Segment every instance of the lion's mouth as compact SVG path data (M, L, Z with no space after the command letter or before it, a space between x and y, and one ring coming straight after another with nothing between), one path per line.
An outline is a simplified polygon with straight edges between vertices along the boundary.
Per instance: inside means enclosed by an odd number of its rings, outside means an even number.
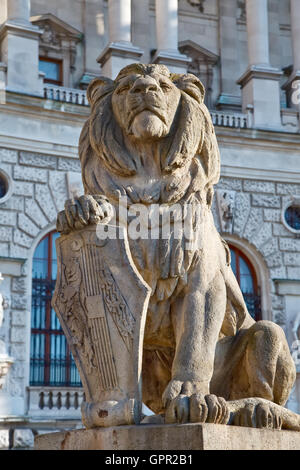
M140 106L135 109L131 111L129 118L128 125L128 129L130 129L135 118L140 114L146 111L147 111L155 115L165 124L166 124L166 119L164 115L159 110L159 108L154 105L142 105L144 106Z

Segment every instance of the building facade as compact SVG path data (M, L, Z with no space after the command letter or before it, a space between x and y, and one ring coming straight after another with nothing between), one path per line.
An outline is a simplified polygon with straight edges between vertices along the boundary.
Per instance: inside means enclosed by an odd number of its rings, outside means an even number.
M298 364L298 343L300 337L300 171L299 83L300 75L300 6L298 0L66 0L0 0L0 273L0 368L0 448L31 447L36 433L80 427L80 404L84 397L77 371L50 303L56 276L55 225L57 212L63 209L65 200L83 193L78 155L78 138L89 111L85 89L93 78L102 75L114 78L122 67L133 62L166 64L174 72L192 72L200 78L206 89L206 103L211 113L221 153L221 178L216 188L213 211L217 228L230 245L233 268L254 318L274 321L284 329L298 369L297 380L287 406L300 413L300 368Z

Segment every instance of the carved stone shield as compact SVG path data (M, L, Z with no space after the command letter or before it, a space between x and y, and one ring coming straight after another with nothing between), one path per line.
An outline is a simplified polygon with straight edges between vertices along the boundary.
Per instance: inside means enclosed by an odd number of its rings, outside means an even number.
M60 237L56 242L58 268L56 286L52 303L63 329L78 369L85 392L86 400L82 407L82 415L84 424L89 427L139 423L141 415L141 375L144 328L151 289L145 282L133 263L125 231L118 226L119 236L114 239L110 238L102 239L98 238L96 224Z

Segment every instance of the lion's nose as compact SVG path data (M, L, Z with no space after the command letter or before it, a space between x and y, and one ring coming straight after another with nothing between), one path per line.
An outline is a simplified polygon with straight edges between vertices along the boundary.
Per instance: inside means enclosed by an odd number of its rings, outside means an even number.
M148 78L140 78L135 82L133 87L131 89L131 93L146 93L151 91L154 92L158 91L158 86L155 81Z

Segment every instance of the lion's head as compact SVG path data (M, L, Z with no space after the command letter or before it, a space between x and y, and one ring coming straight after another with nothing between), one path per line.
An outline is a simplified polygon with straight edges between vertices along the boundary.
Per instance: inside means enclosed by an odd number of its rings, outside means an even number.
M204 96L204 87L198 78L191 74L172 74L165 65L153 65L133 64L122 69L114 81L103 77L93 80L89 86L87 93L91 108L91 114L82 131L79 146L84 186L87 193L91 192L91 173L95 164L102 165L111 173L125 178L135 175L138 171L137 159L134 149L140 149L149 142L158 149L162 174L169 174L181 168L188 168L193 160L197 160L204 186L210 187L218 181L220 168L219 153L214 131L209 113L203 102Z

